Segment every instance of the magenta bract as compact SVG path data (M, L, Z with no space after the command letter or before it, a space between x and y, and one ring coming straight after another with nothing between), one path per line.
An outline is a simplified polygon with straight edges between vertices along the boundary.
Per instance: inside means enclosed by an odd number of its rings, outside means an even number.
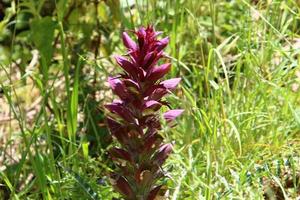
M119 98L111 103L104 106L109 111L107 121L111 133L121 145L110 149L109 153L111 157L115 162L116 168L114 172L111 176L114 188L127 200L135 200L140 199L153 200L160 191L161 185L157 185L157 181L164 176L162 169L162 165L172 151L172 144L163 144L163 138L159 133L161 126L160 120L158 112L161 107L169 104L161 99L177 87L181 79L177 78L162 81L161 79L171 70L171 63L158 64L159 59L163 58L164 54L163 50L169 42L168 36L160 40L156 37L162 32L156 32L151 25L146 28L142 27L138 30L134 32L137 38L136 43L125 31L122 36L123 42L128 51L126 56L115 56L116 63L125 71L117 77L109 77L108 82L112 90ZM173 120L183 112L183 110L170 110L163 114L166 121L169 122Z

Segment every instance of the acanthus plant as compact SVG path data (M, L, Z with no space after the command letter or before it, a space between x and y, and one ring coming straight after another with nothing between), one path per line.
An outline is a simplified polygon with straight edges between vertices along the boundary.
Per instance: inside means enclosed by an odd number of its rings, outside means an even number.
M109 77L108 81L113 92L120 98L105 106L109 112L107 122L111 133L117 140L120 144L120 147L114 147L109 150L110 157L115 161L116 167L115 171L111 175L111 181L114 188L127 200L154 200L161 190L162 185L157 182L166 175L162 168L163 163L172 151L172 145L163 143L163 137L158 133L161 128L161 124L158 111L163 106L168 106L168 102L161 99L166 95L176 88L181 79L177 78L162 81L162 78L170 71L171 63L165 63L158 66L158 61L165 56L163 49L169 44L169 38L157 39L161 32L156 32L152 26L138 28L134 33L137 38L137 43L129 37L125 31L122 36L124 44L128 50L126 56L116 56L115 59L124 72L116 77ZM163 116L168 123L172 121L184 111L180 109L166 111Z

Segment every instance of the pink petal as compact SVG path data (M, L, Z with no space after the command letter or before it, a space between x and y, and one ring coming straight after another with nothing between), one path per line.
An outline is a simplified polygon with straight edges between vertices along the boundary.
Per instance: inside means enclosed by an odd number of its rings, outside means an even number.
M154 50L154 53L153 51L149 53L145 56L142 66L145 70L146 69L151 65L155 58L157 54Z
M110 86L115 94L119 96L120 98L124 100L128 98L128 95L127 90L124 84L120 79L116 78L109 77L108 80L108 84L109 82Z
M112 104L108 104L104 105L109 111L118 115L125 120L129 122L135 122L135 119L134 118L128 109L126 109L122 103L110 103Z
M173 79L169 79L161 82L161 86L162 85L169 90L171 90L175 89L177 85L178 85L181 80L181 78L171 78Z
M161 65L153 68L149 74L148 73L148 77L147 80L155 82L156 81L161 78L170 71L171 65L170 63L166 63L166 64Z
M162 104L159 103L159 102L152 100L150 100L146 102L144 106L144 109L149 109L155 111L156 111L160 108Z
M145 27L141 27L136 33L138 37L138 41L140 49L142 49L143 45L144 45L146 36L146 32L144 28Z
M125 58L121 56L115 56L116 61L118 64L119 65L129 74L134 77L136 77L136 67L130 62Z
M156 31L158 32L155 32L154 36L156 37L162 34L164 32L160 31Z
M137 45L136 44L129 36L126 32L123 32L122 36L124 45L129 49L134 50L138 49L137 48Z
M157 51L161 51L163 49L168 45L169 41L169 37L166 37L158 41L157 46Z
M155 155L155 160L159 163L157 164L162 165L168 156L172 151L172 145L170 144L165 144L163 145L162 145L158 151L157 151Z
M155 89L149 97L149 99L153 100L157 100L156 101L161 99L162 97L168 93L168 91L164 88L159 88Z
M163 116L165 119L165 120L169 122L173 120L177 117L182 114L184 110L180 109L173 109L175 110L170 110L164 113Z

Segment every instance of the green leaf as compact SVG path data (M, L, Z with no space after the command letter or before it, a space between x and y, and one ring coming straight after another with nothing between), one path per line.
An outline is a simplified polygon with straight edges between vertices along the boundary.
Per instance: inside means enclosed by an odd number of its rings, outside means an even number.
M41 54L42 64L48 66L50 63L53 53L53 48L52 43L54 39L54 33L57 23L50 18L52 17L43 17L45 18L38 19L34 19L31 24L31 39L36 47L40 53Z
M57 9L57 13L59 21L63 21L64 16L68 6L68 1L66 0L59 0L57 4L57 8L55 9Z

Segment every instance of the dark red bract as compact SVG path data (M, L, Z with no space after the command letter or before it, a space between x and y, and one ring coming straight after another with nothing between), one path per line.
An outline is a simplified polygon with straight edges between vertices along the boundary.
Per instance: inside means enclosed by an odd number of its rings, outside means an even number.
M158 64L159 59L165 56L163 50L167 45L170 38L156 39L162 32L156 32L152 26L148 26L147 28L141 27L135 34L137 38L137 43L129 37L125 31L123 34L123 42L128 51L126 56L116 56L115 58L117 63L124 71L119 77L109 77L108 81L113 91L119 98L110 104L104 105L109 112L107 120L110 131L120 144L120 147L113 147L109 152L117 167L115 171L111 176L114 188L127 200L135 200L140 199L153 200L159 192L161 185L156 184L158 180L164 176L162 169L162 165L172 150L172 144L163 144L163 138L158 132L161 128L158 112L161 107L168 104L162 98L176 88L181 78L175 78L163 81L161 79L170 71L171 63ZM168 122L172 121L184 111L182 110L170 110L163 114L164 118Z

